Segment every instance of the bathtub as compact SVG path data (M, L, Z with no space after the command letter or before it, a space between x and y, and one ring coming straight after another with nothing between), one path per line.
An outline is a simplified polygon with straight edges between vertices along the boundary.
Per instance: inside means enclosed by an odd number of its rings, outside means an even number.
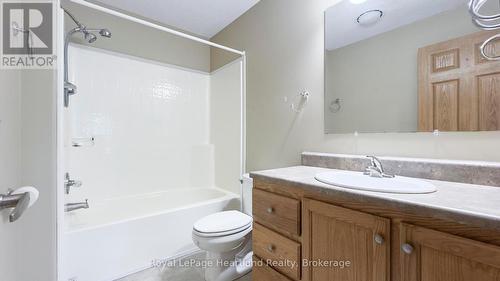
M239 196L217 188L198 188L194 189L179 189L114 199L93 203L89 201L90 209L78 210L65 214L66 228L64 239L65 247L63 255L63 280L88 281L111 281L151 267L154 260L170 259L188 254L198 250L192 241L191 234L193 223L200 218L209 214L224 210L238 209L240 205Z

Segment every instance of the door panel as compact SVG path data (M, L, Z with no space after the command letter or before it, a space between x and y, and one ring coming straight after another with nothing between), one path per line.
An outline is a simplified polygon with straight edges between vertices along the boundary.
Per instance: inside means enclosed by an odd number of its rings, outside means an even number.
M470 280L493 281L500 281L500 247L495 246L416 226L405 224L401 224L400 242L413 246L413 251L409 252L400 251L402 281L466 281Z
M440 53L432 54L431 59L432 57L432 71L433 73L451 70L451 69L455 69L460 67L459 55L460 51L459 49L451 49L453 50L448 50Z
M494 73L494 74L479 76L477 80L478 82L479 108L480 115L479 116L479 129L485 131L489 131L500 130L500 73Z
M348 281L364 281L368 280L379 281L389 280L390 220L383 218L342 208L314 200L304 199L303 226L303 258L308 261L349 261L351 266L343 268L339 267L318 266L314 267L303 267L304 280L317 281L341 280ZM380 244L374 241L376 234L385 239Z
M452 80L450 81L441 82L433 84L434 118L434 128L443 131L458 131L458 100L459 80Z
M500 72L500 62L496 62L485 60L480 53L479 48L482 42L495 33L491 31L482 31L422 48L418 52L418 91L419 131L473 131L482 130L486 131L499 130L500 106L498 102L497 77ZM493 54L500 51L500 42L495 42L486 49L486 53Z

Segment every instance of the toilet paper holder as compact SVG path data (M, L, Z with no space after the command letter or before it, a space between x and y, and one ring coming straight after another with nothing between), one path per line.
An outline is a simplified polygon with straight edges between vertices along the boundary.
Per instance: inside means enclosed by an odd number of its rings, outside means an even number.
M14 222L20 218L23 214L38 198L38 191L31 187L25 187L15 190L11 190L6 194L0 194L0 210L11 208L14 208L9 215L9 221Z

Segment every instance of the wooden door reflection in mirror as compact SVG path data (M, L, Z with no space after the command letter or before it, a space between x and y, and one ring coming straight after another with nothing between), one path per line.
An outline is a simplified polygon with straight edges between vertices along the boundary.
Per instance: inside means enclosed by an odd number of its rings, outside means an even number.
M420 48L418 52L418 110L419 114L418 123L419 131L493 131L500 130L500 61L487 61L482 57L479 47L488 37L492 36L495 32L480 31L472 34ZM485 48L488 54L495 55L500 49L500 42L498 41Z

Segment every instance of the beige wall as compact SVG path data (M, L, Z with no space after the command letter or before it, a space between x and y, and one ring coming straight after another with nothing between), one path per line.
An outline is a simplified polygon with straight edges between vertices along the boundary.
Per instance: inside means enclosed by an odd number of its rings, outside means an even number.
M17 70L0 70L0 171L0 194L4 194L8 188L14 188L19 186L21 181L21 116L21 71ZM16 258L11 256L16 252L15 245L15 233L12 229L12 225L8 221L8 211L3 211L0 215L0 239L4 244L0 253L0 280L14 280L15 276Z
M40 193L38 201L27 211L15 226L18 241L16 245L17 272L16 281L53 281L56 277L56 189L57 185L56 180L56 93L55 80L58 72L49 70L24 70L22 74L22 92L21 143L22 147L21 160L21 186L31 185L36 187ZM26 264L30 264L29 270L26 270Z
M64 4L64 8L74 15L81 23L89 27L100 28L108 28L112 33L112 39L100 38L92 44L84 43L84 45L89 45L95 47L130 55L207 72L210 70L210 48L205 45L173 35L123 19L76 4L68 2ZM67 16L65 16L65 30L68 31L76 26L72 20ZM75 34L72 41L79 43L83 42L80 34Z
M460 8L442 13L379 35L341 48L326 52L326 66L325 127L327 132L336 133L371 132L417 132L418 103L417 80L417 53L419 48L480 31L471 21L466 5ZM341 99L342 109L336 113L329 111L329 105L337 98Z
M324 64L323 12L331 0L314 1L294 0L261 0L258 4L212 39L213 41L247 51L248 59L247 137L248 149L248 170L252 170L300 164L300 153L304 150L341 153L367 154L437 158L500 161L500 133L448 133L437 136L427 133L361 134L357 137L352 134L334 135L324 135L323 108L324 80L323 76ZM295 113L283 102L284 96L293 97L303 89L311 91L311 98L302 113ZM215 68L230 59L212 49L212 67Z
M5 244L0 254L0 280L7 280L26 281L30 280L49 281L55 280L56 272L55 256L56 248L56 183L55 179L56 167L55 150L56 146L55 117L55 96L53 80L55 76L55 71L45 70L0 70L0 194L5 193L8 188L17 188L23 186L34 186L39 190L40 194L39 200L29 209L22 216L19 220L13 223L7 222L9 211L2 211L0 218L0 238Z

